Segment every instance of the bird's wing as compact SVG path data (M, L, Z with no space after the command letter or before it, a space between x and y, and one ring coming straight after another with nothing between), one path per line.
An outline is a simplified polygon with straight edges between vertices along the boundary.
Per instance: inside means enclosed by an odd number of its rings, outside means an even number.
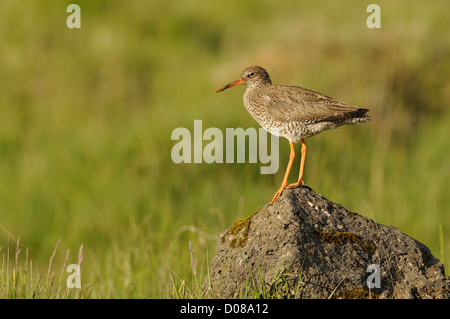
M318 92L304 88L295 86L275 85L265 92L267 104L266 105L268 113L272 116L274 120L281 121L294 121L315 123L319 122L330 121L354 117L363 116L368 110L353 106L336 100Z

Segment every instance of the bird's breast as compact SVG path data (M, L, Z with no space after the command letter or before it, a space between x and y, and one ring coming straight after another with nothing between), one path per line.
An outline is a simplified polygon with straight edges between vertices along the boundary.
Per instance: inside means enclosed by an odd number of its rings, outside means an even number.
M270 97L266 95L260 93L259 90L253 89L247 89L244 94L243 99L244 105L247 110L250 114L260 125L264 127L261 122L267 120L268 116L267 106L270 101Z

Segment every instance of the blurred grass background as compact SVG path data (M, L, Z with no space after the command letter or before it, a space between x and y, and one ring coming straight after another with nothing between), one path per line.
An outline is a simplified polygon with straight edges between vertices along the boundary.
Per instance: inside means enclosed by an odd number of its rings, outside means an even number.
M340 100L371 109L372 122L324 133L306 141L309 151L306 163L305 183L324 196L380 223L392 225L428 246L449 268L450 246L449 202L450 176L449 156L450 40L449 1L437 0L431 6L421 2L401 1L377 1L381 8L382 29L369 29L366 25L368 1L229 1L222 3L207 1L99 1L2 0L0 4L0 84L0 223L3 228L0 247L3 258L15 249L11 233L28 249L36 272L45 273L56 243L61 240L53 261L53 268L62 267L69 249L68 263L77 263L79 246L83 244L82 282L84 287L99 282L91 297L134 298L172 297L174 282L183 285L193 281L188 242L192 241L198 274L206 275L208 261L214 253L219 234L236 220L247 216L268 202L281 183L289 152L288 142L280 139L280 169L276 175L260 175L260 164L174 164L171 160L171 132L179 126L193 131L193 119L203 119L203 128L258 127L242 104L243 87L238 87L218 95L215 90L238 77L248 65L261 65L267 69L274 83L293 84L317 90ZM66 7L74 2L81 6L81 29L68 29ZM297 160L290 178L296 179L299 164Z

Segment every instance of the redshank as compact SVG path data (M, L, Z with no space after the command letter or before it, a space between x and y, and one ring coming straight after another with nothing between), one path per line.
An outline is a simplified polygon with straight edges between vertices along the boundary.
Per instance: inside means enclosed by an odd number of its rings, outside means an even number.
M244 105L252 117L266 130L272 134L287 138L290 144L290 159L281 186L268 205L273 204L286 188L295 188L303 184L303 173L307 148L304 139L315 135L329 129L334 129L342 125L362 123L371 120L370 116L365 114L370 110L341 102L318 92L298 86L282 85L273 85L268 73L265 69L259 66L252 66L245 69L240 78L215 91L220 92L231 87L242 84L247 87L243 97ZM294 144L299 141L302 143L299 176L297 182L287 185L288 177L295 157Z

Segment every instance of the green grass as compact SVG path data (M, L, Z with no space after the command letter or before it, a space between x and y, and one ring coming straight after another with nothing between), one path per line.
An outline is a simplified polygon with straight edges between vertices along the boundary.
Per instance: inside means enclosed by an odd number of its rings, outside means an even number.
M72 1L28 0L23 1L5 0L0 3L0 59L2 91L0 97L0 209L2 273L0 298L79 298L80 290L65 290L65 265L77 263L79 250L82 244L82 298L134 298L199 297L198 285L207 275L208 260L213 256L220 233L237 219L246 217L269 201L280 185L289 155L288 143L280 139L280 169L276 175L260 175L260 164L174 164L171 160L171 131L180 126L192 130L194 119L203 119L203 128L258 127L242 105L242 86L216 95L215 90L238 77L244 67L257 64L266 67L275 83L295 84L318 90L345 102L370 108L373 122L324 133L306 141L308 149L304 182L325 197L384 224L391 224L428 246L449 268L450 226L448 222L450 178L448 129L450 90L450 23L446 14L450 8L448 1L437 1L434 6L406 1L379 1L383 28L372 31L365 26L367 2L233 1L223 4L204 1L77 1L81 8L82 29L74 30L66 28L66 7ZM192 274L190 240L195 251L196 275ZM56 243L60 243L51 261L54 275L47 273ZM23 245L16 261L16 238ZM295 179L299 165L295 162L291 180Z

